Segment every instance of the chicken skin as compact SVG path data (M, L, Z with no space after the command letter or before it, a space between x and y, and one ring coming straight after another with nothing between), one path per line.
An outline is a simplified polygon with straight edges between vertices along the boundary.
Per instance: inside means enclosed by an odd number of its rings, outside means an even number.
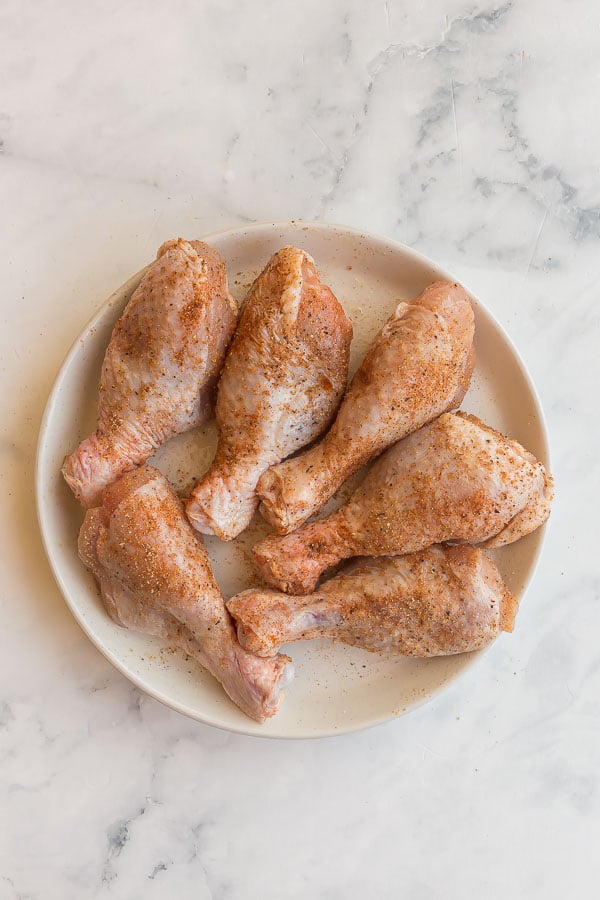
M274 654L283 643L324 637L372 651L416 657L427 657L456 654L476 650L490 643L503 630L511 632L518 604L505 586L496 566L481 550L467 546L436 546L407 556L356 560L335 577L323 583L317 592L303 596L292 596L272 590L247 590L231 598L227 605L237 624L239 641L251 652L264 656Z
M261 501L261 514L280 533L287 533L295 529L324 505L346 479L389 446L446 411L459 406L468 388L474 365L474 317L470 302L464 290L457 284L438 282L427 287L419 297L410 303L401 302L371 346L350 385L332 427L320 442L293 459L271 468L260 478L257 491Z
M269 536L256 544L253 551L264 578L269 584L291 593L307 593L313 590L321 573L341 560L354 556L378 556L412 553L434 544L450 541L493 547L514 541L541 525L548 518L552 496L552 480L538 461L516 441L509 440L471 415L447 413L392 447L376 462L363 482L345 505L325 519L305 525L295 533L284 536Z
M125 472L143 463L168 439L205 422L212 413L215 387L237 317L237 306L229 294L225 267L217 251L202 242L177 239L164 243L114 328L104 359L99 387L98 428L64 462L63 475L77 497L86 507L99 503L103 489Z
M238 328L227 356L218 388L216 411L219 439L215 459L205 476L196 484L186 505L187 518L198 531L230 540L248 526L258 505L256 486L261 475L268 468L316 438L326 427L335 413L346 385L352 327L335 296L320 280L313 259L302 250L289 246L275 254L252 286L242 311Z
M261 722L277 712L283 683L291 674L288 657L278 656L263 661L240 646L221 594L215 582L204 546L189 526L180 503L164 476L150 465L128 473L104 491L102 506L87 511L79 536L79 556L97 579L106 610L118 624L166 639L194 657L216 677L231 699L250 717Z

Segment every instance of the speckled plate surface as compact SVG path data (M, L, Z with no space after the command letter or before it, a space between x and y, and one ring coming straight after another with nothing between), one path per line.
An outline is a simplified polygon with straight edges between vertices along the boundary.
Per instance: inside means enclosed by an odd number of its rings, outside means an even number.
M174 709L207 724L242 733L281 738L304 738L339 734L380 723L403 714L426 701L476 661L482 652L430 660L388 659L353 648L321 641L287 646L297 670L278 715L262 726L246 718L229 700L207 672L160 641L119 628L106 615L94 583L78 559L75 541L84 515L59 473L62 460L95 426L98 378L104 353L114 323L143 275L141 271L116 291L77 338L60 371L50 397L40 431L36 478L38 514L45 547L58 583L75 618L99 650L138 687ZM255 224L203 237L221 252L228 269L231 291L238 301L273 252L285 245L296 244L314 256L321 276L342 302L354 325L351 372L357 367L369 343L400 299L414 298L430 281L453 278L433 263L399 243L344 227L320 223ZM476 318L477 373L461 408L474 413L494 427L518 439L544 462L548 463L547 435L535 389L513 345L482 304L473 297ZM184 489L205 471L213 455L216 438L213 424L170 441L152 461L168 476L177 489ZM254 542L269 530L258 515L250 528L232 544L207 537L206 544L225 598L258 582L249 550ZM494 557L511 590L521 598L532 576L543 538L543 529L513 545L495 552ZM339 491L342 498L348 494L347 484Z

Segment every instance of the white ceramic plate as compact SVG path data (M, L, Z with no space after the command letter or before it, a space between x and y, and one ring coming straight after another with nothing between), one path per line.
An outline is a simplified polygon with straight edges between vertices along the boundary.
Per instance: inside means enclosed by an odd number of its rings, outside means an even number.
M138 687L169 706L202 722L237 732L280 738L303 738L339 734L380 723L411 710L433 696L476 660L481 652L431 660L388 659L353 648L321 641L288 646L297 672L277 716L262 726L245 717L226 697L217 683L199 666L157 640L119 628L106 615L94 583L78 559L75 541L84 514L60 475L62 460L95 426L97 387L102 360L114 323L144 273L138 273L113 294L75 342L64 363L49 398L40 433L37 466L37 499L39 520L46 551L58 583L77 621L102 653ZM358 366L367 346L400 299L414 298L430 281L453 278L421 255L394 241L329 224L295 222L279 224L256 224L208 236L204 239L219 250L227 265L232 293L241 301L248 286L275 250L292 243L314 255L321 276L342 302L354 325L351 372ZM522 443L547 464L547 439L541 410L532 382L508 337L475 297L477 370L463 407ZM180 490L185 488L208 467L216 443L213 424L173 440L152 460ZM268 530L258 515L254 525L234 543L225 544L214 538L205 539L224 597L257 583L249 548ZM495 559L511 590L521 598L532 576L543 537L543 529L495 553Z

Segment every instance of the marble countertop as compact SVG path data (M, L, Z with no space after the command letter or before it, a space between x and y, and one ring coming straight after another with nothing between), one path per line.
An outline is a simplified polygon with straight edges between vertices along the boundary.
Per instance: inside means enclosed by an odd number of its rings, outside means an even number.
M319 0L296 3L199 0L28 4L5 0L0 11L0 364L1 583L0 682L0 899L171 897L220 900L332 898L526 898L530 900L594 896L600 876L600 653L598 649L598 553L594 528L600 478L597 385L600 378L598 277L600 273L600 9L594 0L512 2ZM195 237L240 222L290 218L323 219L377 231L403 241L443 263L480 296L513 337L534 376L548 420L558 493L539 570L520 610L516 632L500 638L483 660L434 702L382 727L334 739L289 743L232 736L185 719L140 693L105 661L75 624L50 574L36 526L33 479L36 438L45 401L65 352L85 321L115 287L151 259L162 240L175 235Z

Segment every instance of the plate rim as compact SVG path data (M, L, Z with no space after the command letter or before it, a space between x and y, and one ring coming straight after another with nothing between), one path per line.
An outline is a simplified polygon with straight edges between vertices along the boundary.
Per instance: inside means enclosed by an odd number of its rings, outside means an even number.
M468 655L468 659L459 671L441 682L438 686L397 713L382 714L368 721L335 728L328 726L302 734L291 734L274 730L268 733L261 731L261 724L248 719L248 725L217 722L148 684L142 676L128 669L116 654L106 646L89 625L70 595L51 547L45 515L42 492L45 437L66 371L80 348L81 337L93 329L109 307L118 300L141 279L151 263L148 263L116 288L84 324L68 349L54 379L42 416L38 433L34 471L36 515L44 551L54 578L64 601L75 620L88 639L112 666L140 690L165 706L195 721L227 732L270 740L306 740L328 738L366 730L402 718L436 698L455 683L485 655L496 642L497 638L489 645ZM209 243L216 239L239 236L249 232L297 227L313 231L329 232L334 231L357 236L394 253L400 252L416 263L433 270L446 280L452 282L458 281L452 274L429 257L402 242L378 233L343 224L319 220L298 219L249 222L211 232L196 239ZM543 407L534 381L516 345L504 327L464 282L459 282L476 305L478 312L489 321L508 346L531 395L538 420L542 446L541 461L551 470L549 433ZM539 539L533 553L531 569L522 589L520 603L524 599L536 574L545 541L547 523L538 528Z

